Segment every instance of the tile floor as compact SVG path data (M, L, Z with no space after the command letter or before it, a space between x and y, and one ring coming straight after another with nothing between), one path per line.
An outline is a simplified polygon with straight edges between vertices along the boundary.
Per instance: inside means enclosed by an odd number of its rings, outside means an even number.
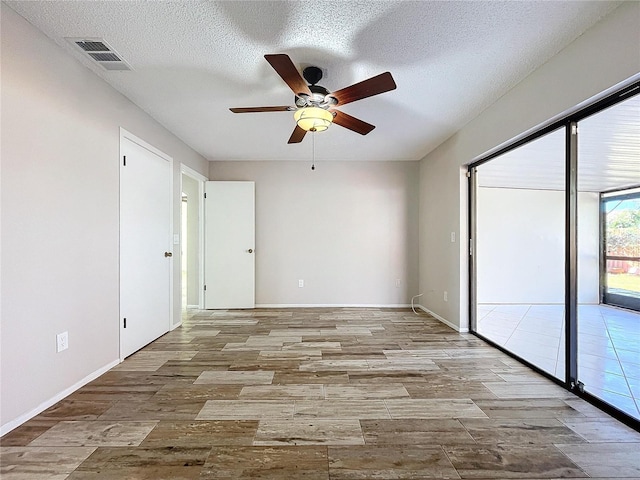
M154 480L221 479L445 479L640 478L640 434L617 421L471 335L457 333L425 314L415 315L409 310L375 309L259 309L248 311L193 311L182 327L155 341L107 373L0 439L0 475L3 480L56 479Z
M578 340L579 380L584 383L586 391L611 404L635 418L640 420L640 313L602 305L579 305L578 310ZM501 305L482 304L478 308L478 332L489 339L536 365L543 370L564 380L564 305L525 305L521 304Z

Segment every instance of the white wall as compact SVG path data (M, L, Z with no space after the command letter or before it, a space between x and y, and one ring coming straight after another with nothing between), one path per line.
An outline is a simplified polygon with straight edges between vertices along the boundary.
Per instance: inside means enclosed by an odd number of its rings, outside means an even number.
M461 165L469 163L485 152L539 125L640 72L640 2L624 2L623 4L524 80L421 161L420 176L420 291L426 294L421 299L422 305L457 326L467 327L468 321L466 295L468 282L467 249L464 242L454 245L449 242L450 231L458 231L457 239L465 239L466 211L466 183L461 176ZM444 302L442 294L447 289L450 301Z
M564 212L565 196L563 191L492 188L479 187L477 194L477 231L476 244L478 303L549 303L564 304L565 258ZM599 227L599 196L595 193L578 193L578 221L579 239L578 259L579 289L578 302L583 303L598 303L599 289L599 270L598 249Z
M418 239L417 234L418 162L320 162L312 172L308 161L258 162L211 162L209 179L214 180L233 180L256 181L256 303L264 305L387 305L407 304L416 293L418 282ZM298 288L298 279L304 279L305 288ZM400 287L396 287L396 279L400 279Z
M174 158L174 232L179 233L179 177L180 161L205 174L209 163L184 144L7 7L1 4L2 89L1 94L1 173L2 273L0 425L3 433L47 405L66 391L117 360L119 356L118 218L119 214L119 127L123 127ZM180 320L180 267L174 269L174 300L176 321ZM69 331L69 350L55 354L55 336L62 331Z

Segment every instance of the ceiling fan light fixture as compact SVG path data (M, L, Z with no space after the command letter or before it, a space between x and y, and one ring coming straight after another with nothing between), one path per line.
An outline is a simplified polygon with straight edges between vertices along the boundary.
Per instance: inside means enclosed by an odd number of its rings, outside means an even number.
M306 131L318 132L326 130L331 124L333 120L333 114L327 110L317 107L308 107L299 109L294 113L294 117L299 127Z

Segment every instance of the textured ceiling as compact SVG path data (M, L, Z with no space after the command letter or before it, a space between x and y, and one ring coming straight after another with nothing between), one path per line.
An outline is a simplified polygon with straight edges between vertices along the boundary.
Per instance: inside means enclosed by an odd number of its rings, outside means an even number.
M229 107L293 104L292 92L263 58L264 53L287 53L299 69L312 64L324 69L322 84L331 92L389 70L397 83L397 90L346 105L341 110L378 127L365 137L335 125L314 137L317 160L419 160L622 2L566 1L322 1L31 1L5 2L22 16L209 160L291 160L311 157L310 135L299 145L286 144L295 125L291 112L232 114ZM63 37L103 37L134 69L130 72L108 72L83 57Z

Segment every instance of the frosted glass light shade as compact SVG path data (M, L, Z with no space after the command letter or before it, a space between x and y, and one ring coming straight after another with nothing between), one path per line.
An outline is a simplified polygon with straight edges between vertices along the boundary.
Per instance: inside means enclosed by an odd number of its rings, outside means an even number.
M317 107L306 107L298 110L294 113L294 117L299 127L307 131L313 131L318 132L326 130L331 125L333 118L332 113L327 110Z

